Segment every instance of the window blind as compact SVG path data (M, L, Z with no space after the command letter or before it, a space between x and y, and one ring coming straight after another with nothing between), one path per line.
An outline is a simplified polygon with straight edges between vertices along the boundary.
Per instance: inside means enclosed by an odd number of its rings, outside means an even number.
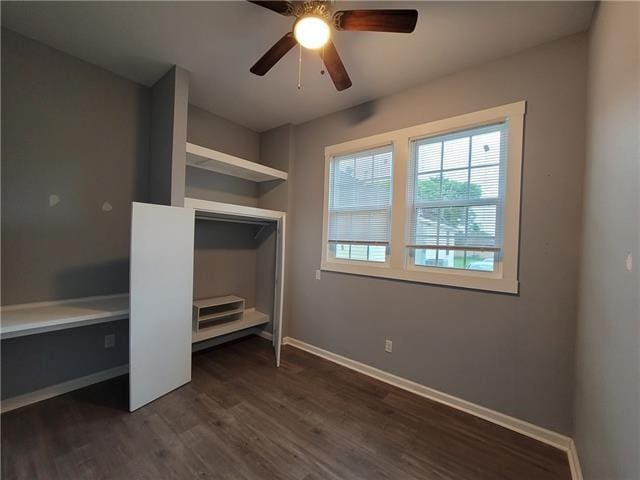
M355 244L388 245L390 237L392 190L392 168L393 156L392 145L379 148L335 157L330 160L328 228L328 242L335 244Z
M507 136L507 124L503 123L465 130L449 134L416 140L412 142L408 190L409 212L407 248L441 251L495 252L495 261L499 259L503 236L503 218ZM456 268L473 268L462 264Z

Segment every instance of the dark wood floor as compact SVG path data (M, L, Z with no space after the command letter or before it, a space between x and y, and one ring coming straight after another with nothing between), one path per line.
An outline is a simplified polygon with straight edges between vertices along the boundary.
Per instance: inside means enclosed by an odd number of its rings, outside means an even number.
M291 347L285 347L281 368L274 368L271 345L258 337L250 337L194 355L192 382L134 413L127 413L127 377L122 377L2 415L2 479L156 479L276 479L307 480L330 479L434 479L505 479L524 480L571 479L565 453L469 415L387 385Z

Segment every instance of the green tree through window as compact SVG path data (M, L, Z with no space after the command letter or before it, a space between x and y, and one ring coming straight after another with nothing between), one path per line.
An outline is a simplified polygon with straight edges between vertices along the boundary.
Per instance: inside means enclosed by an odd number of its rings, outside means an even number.
M469 183L443 178L441 183L439 178L429 178L417 180L417 198L423 201L435 201L443 199L473 199L482 197L482 188L479 184ZM467 212L468 208L463 206L457 207L443 207L441 211L430 208L425 208L421 209L421 213L424 218L437 222L439 221L450 227L454 228L463 227L467 221ZM469 228L469 233L474 232L480 232L481 228L475 221L475 213L469 209L469 218L468 222ZM434 212L439 212L435 214L441 218L431 218Z

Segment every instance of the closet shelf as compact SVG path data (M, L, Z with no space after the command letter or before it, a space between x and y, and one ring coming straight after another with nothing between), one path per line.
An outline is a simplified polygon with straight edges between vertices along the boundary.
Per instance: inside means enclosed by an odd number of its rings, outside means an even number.
M1 307L0 337L4 339L30 335L124 319L129 317L129 294L124 294L88 297L58 301L33 303L5 306Z
M243 298L233 295L201 299L193 301L193 328L194 332L198 332L203 324L216 320L220 320L229 317L235 316L244 312L245 302Z
M252 308L245 310L238 320L226 322L216 326L207 327L193 333L192 339L192 343L200 342L209 339L229 334L238 331L265 324L269 322L269 316Z
M201 322L206 322L211 320L225 318L243 312L245 308L236 308L238 309L228 310L223 312L217 313L201 316L198 318L198 322L203 323Z
M261 182L287 179L287 173L258 163L253 162L237 157L187 142L186 145L186 165L193 167L203 169L256 182Z
M211 298L195 300L193 302L193 306L199 308L212 307L232 303L239 302L243 302L244 298L233 295L224 296Z

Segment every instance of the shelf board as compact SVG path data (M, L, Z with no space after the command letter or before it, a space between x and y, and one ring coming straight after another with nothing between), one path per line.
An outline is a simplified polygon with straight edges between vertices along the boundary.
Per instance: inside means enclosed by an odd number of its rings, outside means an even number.
M216 319L222 318L234 315L240 313L244 312L244 306L243 308L239 308L232 310L201 316L198 317L198 322L201 323Z
M1 309L0 336L4 339L30 335L124 319L129 317L129 295L125 294L111 295L79 298L75 299L4 306Z
M200 308L211 307L231 303L241 302L245 300L240 297L233 295L226 296L201 299L193 301L193 306Z
M261 182L287 179L287 173L267 166L200 146L187 142L186 147L186 165L193 167L203 169L256 182Z
M194 332L192 338L192 343L200 342L209 339L229 334L238 331L265 324L269 322L269 316L254 309L246 309L240 319L220 324L215 326L203 328L197 332Z

